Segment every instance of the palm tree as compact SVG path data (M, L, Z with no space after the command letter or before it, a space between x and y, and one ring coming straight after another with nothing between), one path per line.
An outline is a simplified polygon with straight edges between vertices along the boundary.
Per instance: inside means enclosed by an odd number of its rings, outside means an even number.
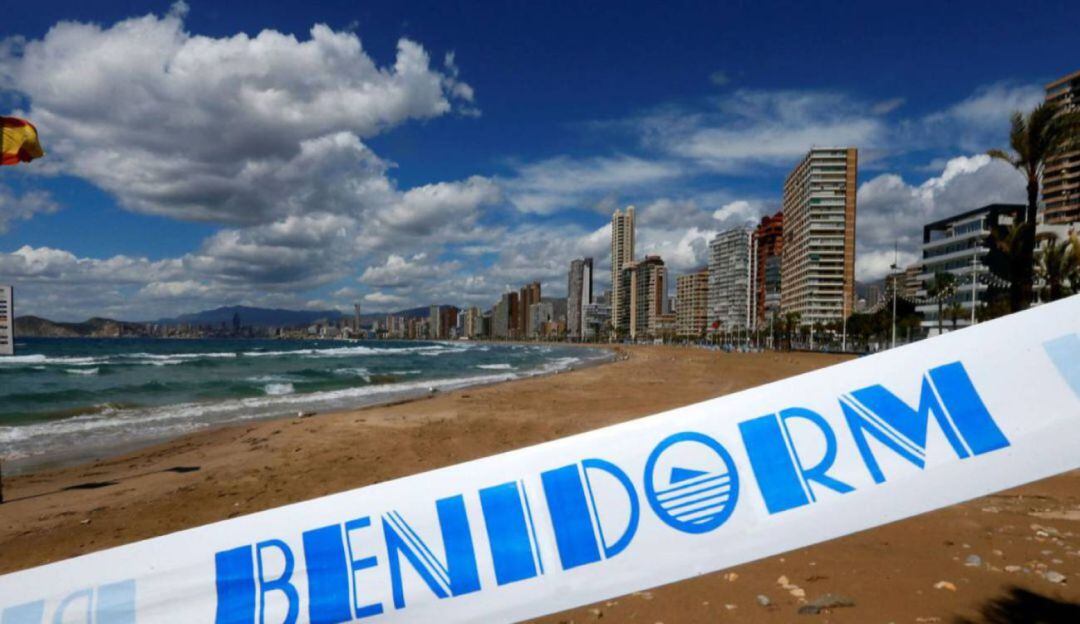
M1042 174L1047 161L1072 149L1080 140L1080 113L1060 111L1056 105L1046 102L1039 105L1026 116L1019 112L1014 112L1011 118L1010 143L1011 153L998 149L988 150L988 156L1007 162L1026 177L1027 204L1024 216L1021 244L1017 246L1021 276L1010 287L1010 303L1014 312L1027 308L1032 302L1035 234L1038 205Z
M963 306L959 301L953 300L945 311L946 316L951 322L953 330L956 330L959 320L964 318L967 316L967 312Z
M1046 244L1039 255L1036 273L1042 282L1041 297L1047 301L1054 301L1070 294L1074 284L1080 281L1080 254L1075 251L1073 244L1076 239L1075 235L1068 241L1059 241L1057 235L1053 233L1049 233L1041 237Z
M1070 277L1070 285L1072 293L1080 293L1080 233L1074 232L1070 234L1070 248L1074 264L1077 268Z
M937 305L937 321L939 334L943 334L944 308L944 304L945 300L951 297L955 290L955 277L952 273L946 272L937 272L927 285L927 293L930 298L935 300Z
M789 350L791 349L794 335L800 332L801 324L801 313L797 312L789 312L785 315L786 319L786 323L788 334L788 340Z
M1029 259L1026 261L1022 249L1025 243L1024 239L1027 229L1026 224L1019 221L1010 225L998 225L990 232L990 239L995 248L1001 253L1005 260L1006 277L1010 284L1010 296L1012 293L1012 286L1023 281L1024 265L1033 261ZM990 272L995 274L994 267L990 265Z

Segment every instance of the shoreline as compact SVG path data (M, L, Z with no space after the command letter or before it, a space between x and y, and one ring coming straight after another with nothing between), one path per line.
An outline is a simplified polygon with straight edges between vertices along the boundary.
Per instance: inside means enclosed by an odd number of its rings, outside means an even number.
M445 377L398 383L416 387L393 389L389 383L385 392L376 391L372 397L357 396L352 403L323 412L298 409L294 415L284 412L276 412L261 416L247 416L227 422L200 424L195 430L117 441L109 445L82 449L65 449L48 454L6 459L1 455L3 474L14 477L43 471L72 468L130 454L185 438L194 434L255 423L311 417L318 415L333 415L423 400L441 392L451 392L558 374L607 364L616 360L614 345L573 345L599 352L608 352L605 356L585 357L574 363L552 367L550 362L533 369L514 373L492 370L485 379L481 376L461 378ZM494 344L532 346L567 346L559 343L488 341L470 341L479 344ZM301 401L308 396L314 402L316 393L285 395ZM222 405L233 398L202 403L206 406ZM452 345L455 341L423 341ZM356 388L379 388L378 384ZM157 406L164 409L171 406Z
M618 357L607 365L436 394L415 400L311 417L252 422L196 433L126 455L77 466L18 475L5 480L5 503L0 506L0 574L458 463L661 412L844 361L845 357L808 353L727 353L675 347L612 345ZM843 624L872 621L949 622L959 616L977 619L978 610L1014 584L1052 599L1080 603L1080 470L803 549L538 619L539 623L591 622L601 617L615 622L791 622L805 603L827 593L850 598L855 606L833 610L826 621ZM1066 582L1050 582L1047 570L1065 575ZM805 592L802 598L791 593L790 586ZM968 565L973 554L981 564ZM951 589L935 588L943 580Z

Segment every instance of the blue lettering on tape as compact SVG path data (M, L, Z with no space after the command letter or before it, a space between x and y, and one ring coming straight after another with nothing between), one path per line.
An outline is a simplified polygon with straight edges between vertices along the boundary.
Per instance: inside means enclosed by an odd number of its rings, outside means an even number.
M853 492L853 487L827 474L837 455L837 442L835 434L824 418L811 410L803 408L788 408L774 415L770 414L740 423L740 430L758 485L770 514L775 513L816 501L812 481L841 493ZM823 434L826 449L823 458L812 468L804 467L786 421L791 419L801 419L811 423Z
M277 539L272 539L258 543L255 548L259 587L259 600L260 624L264 624L266 619L266 597L269 592L278 591L282 593L287 603L287 610L283 624L295 624L299 613L299 595L291 581L295 565L294 557L290 548L284 541ZM284 567L280 575L274 579L266 579L263 552L270 549L276 549L281 553L284 559Z
M487 530L497 585L503 585L535 577L539 572L539 550L532 527L531 515L527 512L519 482L509 482L499 485L482 489L479 493L485 524Z
M256 620L255 597L256 589L252 548L249 544L215 554L215 564L217 600L215 623L220 624L251 624Z
M340 523L304 532L302 537L304 556L307 563L307 573L310 598L308 604L309 621L313 624L337 624L353 619L349 583L349 566L346 562L346 552Z
M596 562L601 558L583 485L577 463L544 472L541 476L561 563L564 570Z
M1070 334L1045 342L1043 346L1054 365L1078 398L1080 398L1080 334Z
M436 506L445 552L445 562L439 560L427 545L398 512L392 512L384 515L382 520L390 567L394 608L401 609L405 607L401 570L401 554L411 564L434 594L440 599L473 592L480 589L480 585L473 544L463 498L459 495L438 500Z
M717 440L698 432L682 432L668 437L659 443L649 455L644 471L645 496L657 517L666 524L682 532L697 534L712 531L724 524L733 512L738 500L739 490L738 472L728 451ZM695 466L674 465L664 478L657 474L657 464L666 454L671 462L693 462Z
M839 396L840 416L851 432L859 458L875 482L882 483L886 478L869 444L868 435L919 468L925 465L928 428L931 415L961 460L1009 446L959 361L931 369L922 378L918 404L914 408L878 384ZM539 473L555 548L564 571L611 559L632 546L643 512L635 483L618 464L604 459L590 458ZM816 502L827 489L844 495L855 488L834 473L840 438L823 415L805 407L793 406L738 423L749 464L770 515ZM687 431L665 437L648 453L643 472L642 492L658 520L680 533L701 534L718 529L730 519L739 501L740 478L735 461L722 443L703 432ZM429 545L432 535L422 536L398 510L378 514L382 531L377 534L385 548L390 595L395 610L407 609L404 566L410 566L423 583L418 594L445 599L482 590L466 496L457 493L434 502L443 552ZM380 560L372 553L357 554L353 538L361 531L376 531L368 515L344 522L301 532L306 579L308 620L317 624L335 624L384 613L383 602L366 595L356 573L377 568ZM273 539L216 553L217 620L218 624L263 624L268 592L284 599L286 624L296 622L302 604L293 575L297 568L291 548L283 540ZM483 521L496 586L525 582L545 574L537 528L524 480L518 479L479 489L474 521ZM6 609L0 624L38 624L42 614L40 602ZM284 560L283 571L268 579L263 554L276 550ZM805 461L806 439L814 431L819 438L812 448L825 450L812 466ZM76 594L60 609L78 609L90 604L86 595ZM129 620L117 619L114 624L129 624ZM622 496L627 504L614 504Z
M840 404L863 460L876 483L882 483L886 480L866 440L868 432L890 449L919 468L924 467L929 418L932 414L954 451L961 459L1006 447L1009 443L988 412L961 363L956 362L930 370L923 378L917 410L913 409L882 386L870 386L841 397Z
M76 621L99 624L135 624L135 580L127 580L92 588L81 589L63 597L50 618L46 619L46 602L39 600L6 608L0 614L0 624L43 624L48 621L55 623L71 621L71 615Z
M603 552L604 558L611 558L623 551L629 544L636 532L640 515L640 505L637 498L636 492L630 479L623 471L614 464L605 460L591 458L581 461L582 469L593 513ZM590 470L599 471L614 477L621 486L628 497L630 508L627 526L622 535L610 545L606 539L603 531L599 508L594 497L593 486L589 474Z

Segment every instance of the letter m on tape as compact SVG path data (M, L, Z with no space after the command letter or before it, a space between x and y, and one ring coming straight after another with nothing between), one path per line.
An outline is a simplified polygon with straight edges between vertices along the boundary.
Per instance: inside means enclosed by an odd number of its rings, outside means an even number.
M866 438L868 433L900 456L920 468L925 466L928 426L930 415L934 417L949 443L960 459L978 455L1009 446L1009 442L994 421L960 362L955 362L929 370L923 377L917 409L913 408L880 385L869 386L842 396L840 404L861 456L876 483L882 483L886 480Z

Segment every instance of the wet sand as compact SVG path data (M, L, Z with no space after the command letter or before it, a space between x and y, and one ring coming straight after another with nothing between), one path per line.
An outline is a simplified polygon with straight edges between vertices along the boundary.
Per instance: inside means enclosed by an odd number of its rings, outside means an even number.
M619 349L619 361L584 370L467 389L398 404L305 418L265 421L201 432L129 454L89 464L16 476L4 480L5 504L0 505L0 574L195 526L538 443L743 389L838 362L839 356L799 353L727 354L652 345ZM1052 599L1080 602L1080 473L1072 473L785 555L544 618L542 622L594 622L787 622L797 618L827 622L952 622L956 616L974 617L979 608L1015 584ZM836 606L811 617L797 611L826 593L855 606Z

